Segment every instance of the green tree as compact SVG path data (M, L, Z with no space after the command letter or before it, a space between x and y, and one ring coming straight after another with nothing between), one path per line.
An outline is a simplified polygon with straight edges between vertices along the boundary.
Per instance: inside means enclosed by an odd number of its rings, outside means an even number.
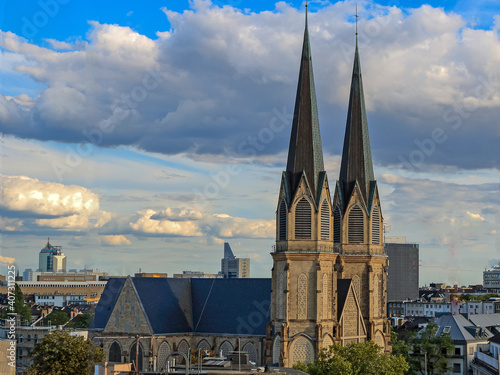
M61 311L54 311L48 315L44 318L44 324L48 324L50 320L50 325L64 325L69 319L68 315L65 312Z
M398 355L391 355L387 353L382 353L380 347L370 341L362 344L351 343L344 347L338 344L331 346L327 349L323 349L316 360L310 363L297 363L294 368L305 372L312 375L403 375L408 369L408 364L402 356Z
M22 323L25 321L31 322L31 309L29 305L24 302L23 293L16 282L14 293L14 300L13 305L9 305L9 312L13 312L17 313ZM13 309L10 308L13 307Z
M411 369L417 373L425 374L425 363L427 363L427 375L436 375L445 374L449 369L447 359L453 355L454 349L454 343L449 334L443 332L439 337L437 334L439 328L436 324L431 322L422 330L417 334L415 333L410 336L407 342L410 349L410 358L409 362Z
M33 359L33 363L24 374L29 375L65 375L69 374L76 375L90 375L94 373L94 366L96 362L101 362L105 359L105 355L101 347L94 345L92 341L86 340L80 336L72 336L63 331L56 331L51 334L47 335L34 349L31 353Z
M392 354L397 356L398 355L404 358L406 362L410 365L410 347L407 343L406 341L398 339L398 335L391 327L391 340ZM415 372L411 366L410 366L406 374L411 374L411 375L415 374Z
M70 322L64 327L68 328L88 328L93 318L94 314L89 312L85 312L84 314L78 315Z

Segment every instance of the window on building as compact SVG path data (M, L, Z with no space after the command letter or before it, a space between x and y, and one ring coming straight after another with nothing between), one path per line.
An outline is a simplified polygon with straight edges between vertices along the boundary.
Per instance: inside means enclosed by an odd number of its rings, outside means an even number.
M375 206L372 213L372 243L375 244L380 244L380 216L379 207Z
M453 373L461 373L461 364L459 363L454 363L453 366Z
M455 355L460 356L461 354L461 348L459 347L455 347Z
M443 333L450 333L451 327L452 326L445 326L443 329Z
M279 240L286 240L287 236L287 208L286 204L285 199L282 199L280 204L279 213Z
M358 206L354 206L349 213L348 220L348 237L349 243L360 243L364 242L364 217L362 209Z
M301 198L297 204L295 210L295 238L302 239L311 239L311 206L307 199Z
M334 243L340 243L341 241L341 216L339 207L336 207L334 213Z
M321 209L321 239L324 240L329 240L330 236L329 230L330 228L330 208L328 203L326 199L322 202Z

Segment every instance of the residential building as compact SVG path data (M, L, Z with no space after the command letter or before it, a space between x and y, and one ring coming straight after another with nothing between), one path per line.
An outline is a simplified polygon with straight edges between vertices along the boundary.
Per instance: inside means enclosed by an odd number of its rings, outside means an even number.
M395 237L387 235L384 239L384 248L387 255L387 297L388 301L394 301L415 300L419 298L419 245L407 243L405 237L401 236Z
M139 271L139 273L135 273L135 277L152 277L157 278L162 277L167 278L168 276L168 274L166 273L146 273Z
M229 243L224 243L224 257L221 261L221 275L226 278L250 278L250 258L236 258L232 251Z
M406 301L403 303L404 307L404 317L435 317L440 314L449 313L453 313L452 307L453 309L452 303L445 302L444 299L438 299L431 301L427 302L419 301ZM457 309L454 311L458 313Z
M491 314L500 313L500 298L493 298L487 301L468 301L464 302L460 309L460 313L465 315L484 314Z
M181 274L174 274L173 277L176 278L220 278L224 277L222 273L214 274L207 274L203 272L199 271L183 271L183 273Z
M487 293L500 293L500 264L499 264L495 266L494 266L489 270L485 270L483 273L483 284L484 288L489 292Z
M17 283L24 295L78 295L85 294L85 300L89 303L97 303L106 285L107 281L28 281L19 281ZM0 286L0 293L7 293L7 286Z
M23 281L96 281L107 278L108 274L97 269L84 269L79 271L75 269L72 269L68 271L52 272L46 272L38 270L25 269L23 273Z
M439 328L437 335L439 336L445 333L449 334L453 341L455 346L453 356L447 359L451 369L450 374L461 374L465 375L469 373L473 361L475 357L474 352L486 352L490 346L488 341L493 335L488 329L482 326L477 326L460 314L446 314L439 317L437 324Z
M49 305L54 306L65 307L74 304L87 304L87 299L86 301L87 295L84 293L80 294L34 294L34 300L35 304L44 305Z

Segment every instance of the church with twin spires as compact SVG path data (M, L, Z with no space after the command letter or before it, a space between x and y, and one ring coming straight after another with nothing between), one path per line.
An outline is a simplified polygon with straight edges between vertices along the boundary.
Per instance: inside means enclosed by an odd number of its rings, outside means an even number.
M378 189L373 170L356 33L356 46L339 179L331 187L324 166L308 28L306 7L306 19L301 60L286 169L282 174L276 213L276 245L273 254L271 309L271 320L267 325L266 362L288 367L299 361L312 362L322 348L327 348L335 342L343 345L373 341L385 350L390 351L386 311L386 257L383 246L383 220Z
M110 278L99 301L90 329L90 337L103 348L108 362L131 363L141 371L167 371L173 356L180 363L192 353L211 351L226 359L234 351L245 352L249 361L257 365L272 364L289 367L296 363L313 361L321 350L335 343L343 345L373 341L385 351L391 351L386 313L386 256L383 249L382 214L378 190L373 171L357 41L356 46L340 174L331 189L324 165L306 12L306 22L294 113L287 164L282 176L276 211L276 243L273 254L272 278L188 278L120 277Z

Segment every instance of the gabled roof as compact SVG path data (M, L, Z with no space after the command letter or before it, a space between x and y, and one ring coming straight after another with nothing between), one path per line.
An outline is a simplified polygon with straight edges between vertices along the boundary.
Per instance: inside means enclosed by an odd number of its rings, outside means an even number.
M95 314L89 328L92 329L99 329L101 330L105 328L121 291L125 282L126 278L110 278L107 283L105 288L101 296L98 304L95 310Z
M266 323L270 320L271 279L243 279L192 279L193 332L201 333L234 334L245 335L266 335Z
M364 97L362 79L358 48L357 37L356 38L356 45L350 95L345 134L339 180L343 186L344 201L348 201L347 197L352 191L355 182L358 181L365 202L369 203L369 198L370 182L374 180L374 175L369 137Z
M191 332L192 317L191 300L191 289L190 285L191 279L134 277L130 279L136 289L143 309L154 333L162 333Z
M488 327L500 327L500 314L468 314L468 319L477 326Z
M271 279L221 279L155 278L131 277L131 282L137 293L139 301L154 334L199 333L231 334L265 336L266 332L266 323L270 320L269 312L271 289ZM111 278L108 283L99 302L91 328L100 329L105 328L113 309L123 288L126 278Z
M340 320L348 295L352 280L350 279L338 279L337 282L337 287L338 309L338 319L340 322Z
M319 173L324 171L324 166L319 124L317 105L314 82L312 62L307 21L307 7L306 10L306 20L301 61L299 75L291 134L287 164L286 170L290 177L292 195L296 190L303 171L305 172L311 188L313 198L316 198L316 193L318 189L318 185Z
M449 329L445 327L450 327L448 332L453 340L458 342L475 341L484 341L493 336L486 328L474 326L472 322L468 320L460 314L445 314L440 316L437 322L439 329L437 334L440 335ZM474 334L476 330L479 335Z

